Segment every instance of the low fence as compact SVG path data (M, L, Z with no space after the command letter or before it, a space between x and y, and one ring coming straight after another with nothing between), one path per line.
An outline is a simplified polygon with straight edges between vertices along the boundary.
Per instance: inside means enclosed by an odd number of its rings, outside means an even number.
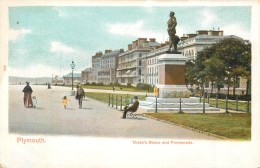
M250 102L248 98L248 101L239 100L238 96L237 98L236 96L236 100L232 100L228 99L228 96L226 96L226 99L219 99L217 94L214 98L208 96L210 95L206 94L204 96L200 96L200 102L204 101L202 99L206 100L206 101L211 105L209 106L219 108L226 109L226 112L228 112L228 110L233 110L243 112L251 113L251 100Z
M211 98L207 95L203 95L205 96L200 96L200 102L204 103L203 104L202 112L205 113L205 103L206 103L210 104L211 107L221 108L226 110L226 112L229 112L229 110L233 110L243 112L251 113L251 101L242 101L237 98L236 100L229 100L226 96L226 99L218 99L218 96L215 97L217 98ZM120 96L116 94L109 94L108 97L108 106L114 107L121 110L123 109L123 106L128 106L131 104L133 104L134 96L130 95L124 96ZM181 113L183 112L182 107L182 98L179 98L179 112ZM158 103L157 99L159 98L155 98L155 102L152 103L155 104L155 113L159 112L158 111Z

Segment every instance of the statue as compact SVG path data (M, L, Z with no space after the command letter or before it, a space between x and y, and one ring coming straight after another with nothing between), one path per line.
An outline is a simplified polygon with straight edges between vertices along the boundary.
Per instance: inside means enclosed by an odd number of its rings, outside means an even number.
M177 20L176 21L175 13L171 11L170 14L170 19L168 21L168 26L169 42L169 48L167 53L181 53L177 51L177 45L180 40L180 39L176 34L175 36L176 32ZM171 48L174 47L174 49L172 52Z

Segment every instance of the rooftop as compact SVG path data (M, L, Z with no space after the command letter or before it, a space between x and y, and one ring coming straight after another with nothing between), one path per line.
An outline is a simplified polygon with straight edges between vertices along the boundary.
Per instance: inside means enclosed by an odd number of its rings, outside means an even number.
M81 77L81 73L73 73L73 77ZM69 73L69 74L62 76L65 77L72 77L72 73Z
M116 50L108 53L104 53L101 57L101 58L112 57L113 57L119 54L120 52L120 50Z

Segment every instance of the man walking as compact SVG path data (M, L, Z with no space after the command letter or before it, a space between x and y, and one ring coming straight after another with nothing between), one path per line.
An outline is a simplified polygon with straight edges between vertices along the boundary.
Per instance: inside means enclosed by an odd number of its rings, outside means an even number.
M76 96L76 100L77 98L79 102L79 107L81 110L82 106L82 102L83 96L85 99L85 94L84 90L81 86L81 84L79 84L78 87Z
M127 106L124 107L124 113L122 119L125 119L126 117L127 112L129 111L134 112L138 109L139 105L138 98L137 96L134 96L135 101L132 106L129 107Z

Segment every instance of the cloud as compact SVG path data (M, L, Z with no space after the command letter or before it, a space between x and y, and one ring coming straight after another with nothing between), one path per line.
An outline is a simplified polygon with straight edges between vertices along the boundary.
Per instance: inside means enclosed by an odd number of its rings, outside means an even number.
M107 24L108 28L109 28L109 32L113 34L125 35L138 36L142 30L143 25L144 21L140 20L141 21L138 21L134 23L121 23L111 24Z
M228 25L227 25L221 28L223 31L224 29L224 35L235 35L247 40L250 40L251 38L251 36L250 31L246 30L244 26L240 23L233 23Z
M72 70L68 68L66 69L61 69L45 65L39 64L35 65L29 66L28 67L18 68L10 67L8 68L8 72L9 76L26 77L51 77L52 73L55 77L55 75L62 76L67 74L71 72L69 71ZM79 69L78 71L73 71L76 73L80 73Z
M144 28L144 21L140 20L133 23L121 23L111 24L107 24L109 32L113 34L124 36L132 36L138 38L138 37L151 38L156 38L156 41L159 42L163 42L167 40L168 40L168 33L166 29L162 31L158 31L148 30ZM185 29L179 26L179 27L176 28L177 33L175 33L179 36L181 36L186 32Z
M207 9L206 9L202 11L201 14L202 16L200 17L200 21L202 21L201 24L203 27L208 27L212 25L213 23L218 21L218 17L211 11Z
M109 33L124 36L130 36L138 38L138 37L151 38L156 38L157 42L162 42L166 40L167 40L168 35L166 31L160 32L161 31L156 31L148 30L144 28L144 21L140 20L133 23L125 23L107 24L107 25Z
M31 30L29 29L9 29L9 35L8 33L9 40L15 40L19 39L19 37L25 34L30 34L31 32Z
M74 51L76 50L71 47L65 45L60 42L54 41L52 43L51 41L51 46L50 51L53 52L58 52L69 53L76 52Z

